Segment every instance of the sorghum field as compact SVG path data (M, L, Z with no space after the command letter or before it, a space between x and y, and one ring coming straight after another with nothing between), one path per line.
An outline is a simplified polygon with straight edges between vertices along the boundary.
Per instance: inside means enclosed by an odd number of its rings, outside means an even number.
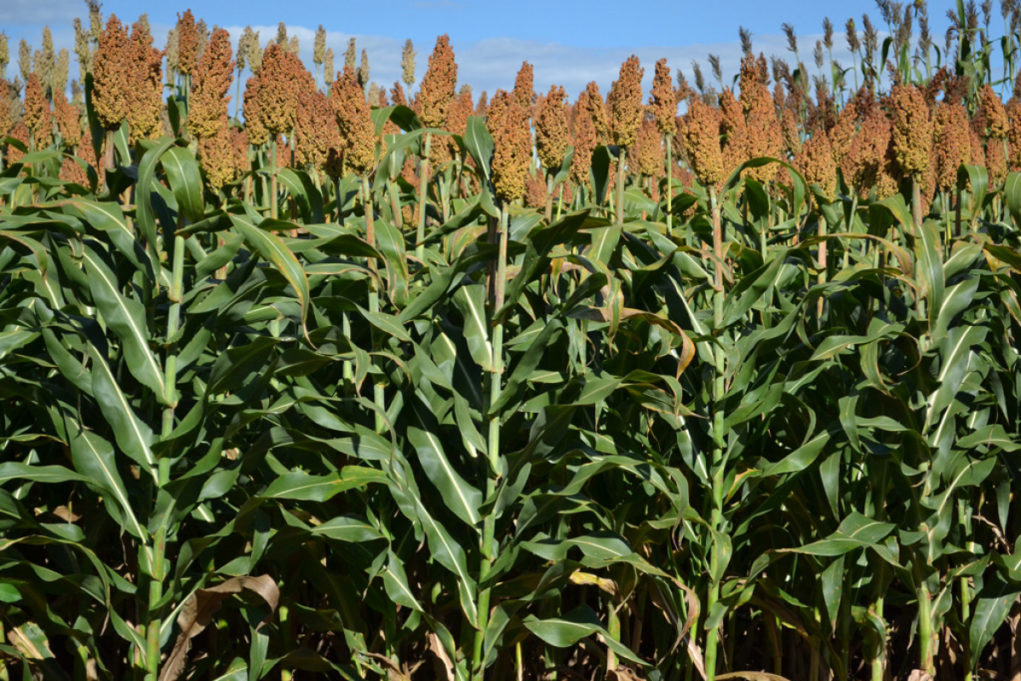
M155 48L145 17L129 27L93 2L88 20L75 23L79 77L68 89L69 52L21 46L16 73L0 85L0 679L103 679L672 680L1021 679L1021 459L1021 230L1021 6L957 4L945 45L929 35L926 3L879 2L883 29L864 18L836 37L830 21L807 69L789 25L790 61L760 57L743 29L740 74L695 74L694 86L658 61L650 95L641 89L645 65L628 58L605 98L594 83L571 100L560 86L534 94L531 65L524 63L511 90L480 97L459 82L448 36L439 37L419 81L409 41L402 82L381 90L352 45L339 71L320 31L310 72L285 29L266 43L248 29L238 46L185 11L163 50ZM845 39L856 62L840 66L827 55ZM6 77L10 51L1 37L0 76Z

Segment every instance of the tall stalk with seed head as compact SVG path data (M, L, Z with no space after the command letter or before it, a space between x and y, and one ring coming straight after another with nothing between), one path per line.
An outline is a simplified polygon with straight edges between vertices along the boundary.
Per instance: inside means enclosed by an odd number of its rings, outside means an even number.
M422 80L418 96L419 116L424 126L428 128L442 128L446 121L448 109L454 98L457 78L457 66L448 36L445 34L438 37L433 51L429 58L427 71ZM429 162L432 140L431 134L427 132L424 136L424 142L421 157L419 212L419 220L416 233L416 255L421 262L424 258L424 247L429 177Z
M673 139L677 128L676 120L678 103L677 92L673 87L670 70L665 58L657 61L655 67L655 73L650 100L657 127L663 138L666 156L666 227L669 234L672 230L672 203L673 199L672 182L673 167L672 154Z

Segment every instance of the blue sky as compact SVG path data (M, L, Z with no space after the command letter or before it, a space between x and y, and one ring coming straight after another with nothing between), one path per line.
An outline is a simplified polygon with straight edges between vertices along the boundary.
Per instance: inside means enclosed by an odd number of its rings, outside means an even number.
M367 49L372 80L388 86L400 77L400 53L405 39L412 38L417 54L416 78L422 77L437 34L449 33L459 67L459 81L471 84L476 92L511 88L522 59L534 64L536 90L544 90L554 83L564 85L572 99L589 80L596 80L604 91L615 77L622 61L634 52L642 59L648 88L656 59L666 57L673 68L681 68L691 79L691 61L699 60L708 78L707 54L720 55L726 78L735 74L740 56L738 26L751 30L755 51L787 57L780 24L787 21L797 29L801 59L811 66L813 45L821 38L823 17L829 16L835 25L834 56L847 66L850 62L844 37L844 23L854 16L860 30L862 13L868 13L878 28L885 29L874 1L802 3L791 0L725 0L718 2L630 0L603 2L512 0L506 3L465 0L345 0L328 3L269 0L215 1L189 5L197 17L230 30L235 39L247 23L260 32L263 43L275 36L277 23L282 20L301 42L301 55L310 67L315 27L322 23L340 66L349 36L356 38L359 50ZM8 35L12 60L8 75L13 72L20 37L38 48L43 24L50 24L57 48L73 46L72 18L87 15L84 0L0 0L0 30ZM133 22L142 11L148 14L157 43L162 44L179 11L190 8L187 3L103 0L104 17L112 12L125 21ZM929 12L936 44L942 46L947 12L954 2L929 2ZM993 35L1000 35L1000 18L996 2Z

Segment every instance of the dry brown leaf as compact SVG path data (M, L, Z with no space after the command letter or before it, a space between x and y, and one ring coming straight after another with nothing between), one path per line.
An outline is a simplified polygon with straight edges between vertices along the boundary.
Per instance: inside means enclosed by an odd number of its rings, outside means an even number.
M429 648L442 664L445 670L448 681L455 681L455 677L454 666L442 644L438 636L431 631L427 636Z
M607 675L607 679L611 681L645 681L645 678L637 675L637 672L627 667L620 666L615 670L611 670Z
M785 677L771 673L756 671L740 671L736 672L731 672L717 675L715 679L722 681L729 679L743 679L746 681L790 681Z
M191 639L205 629L225 598L246 590L252 591L262 598L270 607L271 614L277 609L280 593L277 584L269 575L261 575L257 577L245 576L233 577L218 585L204 589L199 589L186 600L177 619L180 633L170 654L162 666L158 681L174 681L184 671Z
M47 640L43 636L41 648L27 635L22 631L22 627L16 627L9 630L7 634L8 639L11 644L25 659L34 660L50 659L54 657L53 653L49 648ZM26 626L35 626L30 623ZM40 635L43 633L39 631Z
M933 681L933 677L925 671L918 669L914 669L908 677L907 681Z
M703 681L707 678L706 676L704 660L702 651L693 637L689 637L687 647L688 653L695 667Z

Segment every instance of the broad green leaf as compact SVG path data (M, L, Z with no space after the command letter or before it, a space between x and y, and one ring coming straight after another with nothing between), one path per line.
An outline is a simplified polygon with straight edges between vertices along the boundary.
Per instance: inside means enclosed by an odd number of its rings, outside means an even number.
M483 371L493 371L493 359L492 348L489 338L485 299L486 294L485 289L482 285L469 285L460 287L455 293L453 299L463 317L463 334L472 357Z
M124 518L123 527L134 536L145 542L149 535L136 518L131 501L117 467L114 449L108 441L92 432L82 429L74 433L70 440L71 457L76 469L94 486L103 492L109 499L108 503L115 503L117 508L116 517Z
M469 116L466 123L466 130L462 139L467 150L474 160L485 182L491 178L491 163L494 150L494 143L485 123L485 118L478 116Z
M840 556L856 549L875 546L895 529L895 524L873 520L857 512L853 512L847 516L834 533L825 538L791 550L800 553L821 556Z
M205 211L201 174L196 160L188 148L179 146L172 146L163 153L160 159L167 176L168 183L177 201L179 211L191 222L197 222L203 218Z
M153 434L151 428L139 418L133 409L106 361L91 344L87 349L92 361L92 392L104 416L112 429L117 443L121 451L141 466L144 471L155 478L157 474L155 458L151 449Z
M582 639L595 634L601 635L603 642L622 658L643 666L647 665L629 649L611 636L599 621L594 611L589 606L582 606L559 617L540 619L533 615L529 615L522 620L522 624L532 633L550 645L562 648L572 646Z
M89 479L63 466L55 465L32 465L20 462L8 461L0 464L0 484L12 480L36 481L50 484L73 481L81 482Z
M455 470L445 452L440 438L434 433L412 426L408 426L407 435L409 441L418 454L418 459L426 475L439 491L443 502L459 519L472 526L477 525L480 521L479 509L482 503L482 493L470 484Z
M1006 625L1009 613L1016 602L1021 590L1016 587L1011 587L1005 582L998 580L978 594L973 604L972 618L969 627L969 640L974 657L973 668L977 668L978 660L982 660L982 653L987 644L992 640L998 630Z
M137 380L151 390L163 405L172 404L173 396L168 395L163 371L158 360L150 350L151 337L146 321L146 313L144 305L134 298L122 295L113 273L94 250L87 246L84 250L84 259L92 296L103 319L116 334L121 341L127 368Z
M299 471L287 473L279 477L270 484L261 495L266 498L275 498L323 502L342 492L352 489L361 489L371 483L386 483L386 477L381 471L360 466L346 466L340 472L327 475L312 475Z
M242 235L249 247L274 266L292 287L301 307L303 325L308 311L310 296L308 280L302 266L294 255L279 237L256 226L246 217L231 214L232 222Z

